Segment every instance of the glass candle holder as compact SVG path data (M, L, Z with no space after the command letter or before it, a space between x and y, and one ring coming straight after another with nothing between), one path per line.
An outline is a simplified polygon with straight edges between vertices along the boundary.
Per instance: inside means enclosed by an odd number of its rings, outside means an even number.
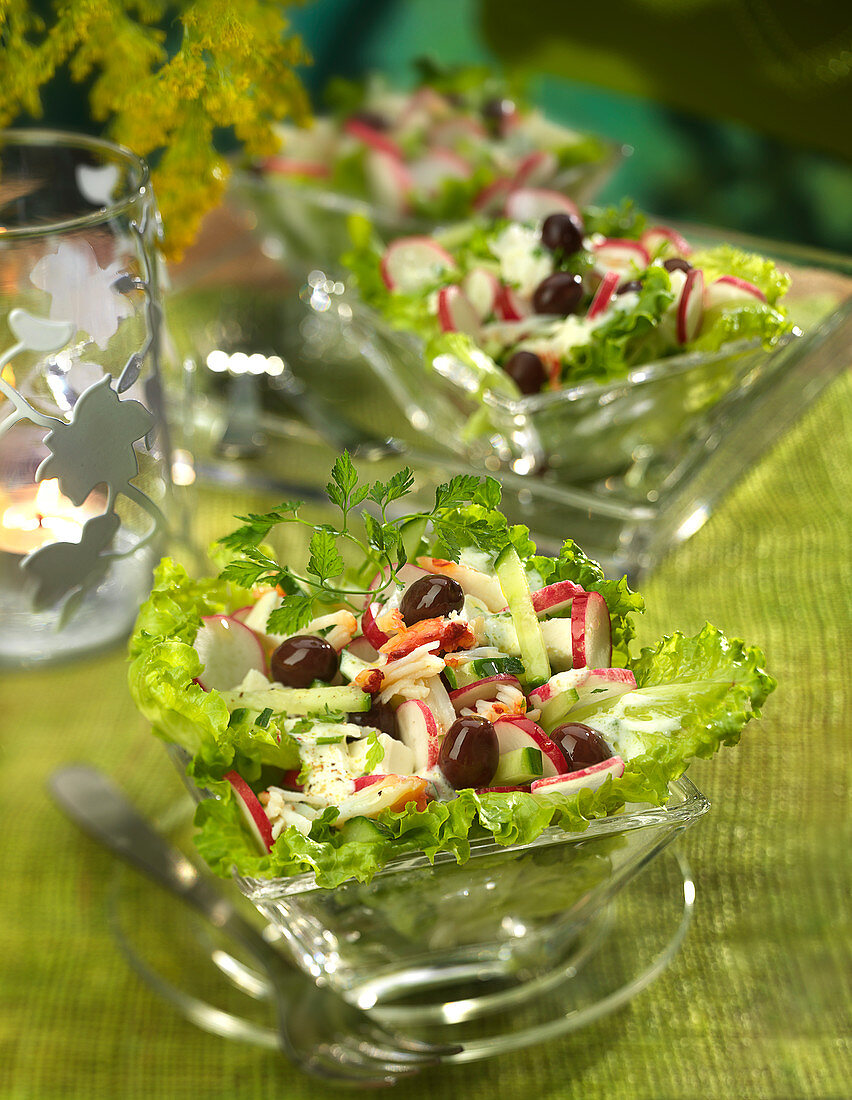
M167 435L159 370L161 313L158 279L160 224L146 164L128 151L96 139L41 130L0 131L0 624L0 665L37 664L105 648L128 634L149 585L151 568L166 528L164 508L168 494Z

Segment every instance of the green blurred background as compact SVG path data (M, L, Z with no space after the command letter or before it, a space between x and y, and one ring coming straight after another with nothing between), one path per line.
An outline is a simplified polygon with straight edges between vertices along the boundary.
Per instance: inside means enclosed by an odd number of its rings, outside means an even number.
M852 5L845 0L603 0L585 6L554 0L392 0L316 0L289 12L313 54L314 64L303 76L319 108L324 84L331 75L359 76L375 68L403 86L412 80L412 59L428 54L444 63L477 63L518 68L530 74L532 97L564 123L603 134L634 149L602 197L609 200L630 194L643 207L665 217L714 224L738 231L852 254ZM46 97L46 122L74 126L85 113L84 91L57 85Z

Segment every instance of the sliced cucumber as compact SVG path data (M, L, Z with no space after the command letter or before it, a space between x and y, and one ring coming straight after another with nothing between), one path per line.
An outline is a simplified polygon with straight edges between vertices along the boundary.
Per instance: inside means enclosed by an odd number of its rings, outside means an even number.
M531 688L546 682L552 673L539 621L533 605L529 583L523 564L514 547L508 545L499 555L495 563L495 570L505 597L516 632L527 685Z
M372 667L368 662L358 657L346 648L340 652L340 671L343 677L350 681L354 680L357 675L365 669Z
M281 687L242 692L230 691L220 693L229 710L240 706L260 712L268 707L275 714L320 716L327 712L346 713L367 711L370 707L370 696L359 688L350 685L299 689Z
M511 786L529 783L543 776L543 762L541 750L533 748L522 748L502 754L499 758L497 770L490 785L503 786Z

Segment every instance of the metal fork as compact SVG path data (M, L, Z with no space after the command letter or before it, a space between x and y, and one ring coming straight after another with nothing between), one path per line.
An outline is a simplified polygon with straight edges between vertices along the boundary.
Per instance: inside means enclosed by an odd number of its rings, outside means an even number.
M428 1044L387 1031L361 1010L291 966L188 859L154 830L104 774L87 765L71 765L54 772L47 785L55 801L74 823L93 838L195 908L203 917L250 953L269 975L276 1011L281 1051L304 1070L337 1084L364 1087L388 1086L459 1051L460 1047Z

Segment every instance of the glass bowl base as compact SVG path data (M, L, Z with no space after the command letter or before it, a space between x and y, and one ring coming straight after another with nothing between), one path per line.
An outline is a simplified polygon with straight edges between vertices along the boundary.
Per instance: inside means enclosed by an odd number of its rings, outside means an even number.
M370 984L351 991L349 996L382 1022L409 1037L456 1044L461 1048L445 1060L463 1063L526 1047L578 1029L623 1006L662 973L681 947L692 917L696 889L686 860L676 849L667 849L624 887L581 932L566 963L547 976L508 986L503 978L458 974L459 981L430 990L420 989L414 994L389 984ZM124 870L118 872L108 913L112 934L129 965L154 991L193 1024L214 1035L271 1049L279 1045L266 979L184 905L170 898L149 896L159 893ZM140 921L139 890L145 890L146 920ZM152 919L151 905L164 905L163 919ZM266 937L273 941L278 936L267 928Z

